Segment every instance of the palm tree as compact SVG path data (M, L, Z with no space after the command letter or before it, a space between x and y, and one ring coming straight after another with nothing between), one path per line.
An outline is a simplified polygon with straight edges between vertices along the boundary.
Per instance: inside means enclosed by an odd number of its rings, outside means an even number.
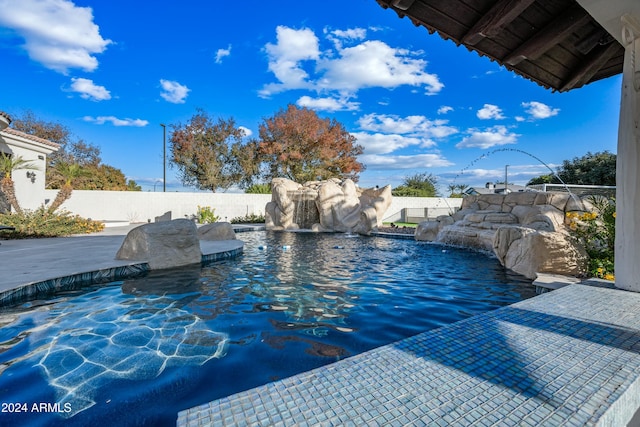
M465 190L469 187L467 184L460 184L456 186L459 191L460 194L463 195Z
M449 184L447 187L447 188L450 193L450 197L454 195L458 187L458 185L454 184Z
M62 185L49 209L48 207L48 212L52 213L62 205L66 200L70 198L73 190L72 182L77 178L87 174L78 163L70 163L63 161L57 161L53 167L56 174L60 176L64 180L64 184Z
M34 165L20 156L12 156L0 151L0 171L2 178L0 181L0 189L5 196L10 205L14 209L16 213L22 213L22 209L19 205L15 192L15 185L12 176L13 171L26 169L31 170L38 170L38 168Z

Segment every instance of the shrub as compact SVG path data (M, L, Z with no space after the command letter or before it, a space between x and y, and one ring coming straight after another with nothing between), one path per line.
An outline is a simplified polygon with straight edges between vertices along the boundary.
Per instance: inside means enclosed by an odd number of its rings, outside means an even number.
M260 184L254 184L248 187L245 191L245 193L250 194L271 194L271 185L268 183L262 183Z
M241 223L264 223L265 221L265 216L262 214L253 214L253 213L247 215L243 217L237 217L232 219L231 222L232 223L236 224Z
M52 213L42 207L32 211L25 210L21 213L0 214L0 223L6 225L15 227L15 231L0 234L4 237L12 239L19 238L33 238L67 236L74 234L85 234L98 232L104 230L104 223L83 218L65 211Z
M594 210L590 212L568 212L566 215L569 221L568 225L572 233L584 246L588 255L588 272L590 276L611 280L615 280L614 271L615 221L616 214L615 209L615 200L595 196L590 198Z
M196 219L198 223L203 224L213 223L221 219L215 215L215 209L207 206L201 207L203 206L198 206L197 209Z

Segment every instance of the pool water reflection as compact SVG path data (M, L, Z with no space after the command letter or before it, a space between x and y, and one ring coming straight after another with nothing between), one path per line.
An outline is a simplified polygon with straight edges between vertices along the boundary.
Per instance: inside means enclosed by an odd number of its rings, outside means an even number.
M535 291L527 279L504 270L496 260L481 253L411 241L333 234L256 232L239 234L245 242L244 254L236 259L219 261L202 268L185 268L151 273L145 277L60 295L45 301L34 301L0 313L0 394L5 402L47 402L60 404L61 413L1 413L0 419L11 424L58 425L174 425L180 410L323 365L440 326L533 296Z

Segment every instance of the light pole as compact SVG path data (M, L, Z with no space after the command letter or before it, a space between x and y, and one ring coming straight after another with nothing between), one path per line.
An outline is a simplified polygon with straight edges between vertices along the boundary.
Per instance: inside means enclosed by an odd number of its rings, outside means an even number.
M505 165L505 192L504 190L505 196L508 192L508 170L509 164Z
M166 192L166 128L165 124L160 124L161 127L162 125L163 131L163 192Z

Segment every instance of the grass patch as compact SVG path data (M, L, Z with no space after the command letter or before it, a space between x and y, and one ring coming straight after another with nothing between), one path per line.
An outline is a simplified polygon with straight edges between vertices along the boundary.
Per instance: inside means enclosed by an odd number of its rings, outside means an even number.
M395 222L391 223L389 222L383 223L383 225L389 227L393 226L390 224L392 224L398 227L407 227L416 228L418 224L416 223Z

